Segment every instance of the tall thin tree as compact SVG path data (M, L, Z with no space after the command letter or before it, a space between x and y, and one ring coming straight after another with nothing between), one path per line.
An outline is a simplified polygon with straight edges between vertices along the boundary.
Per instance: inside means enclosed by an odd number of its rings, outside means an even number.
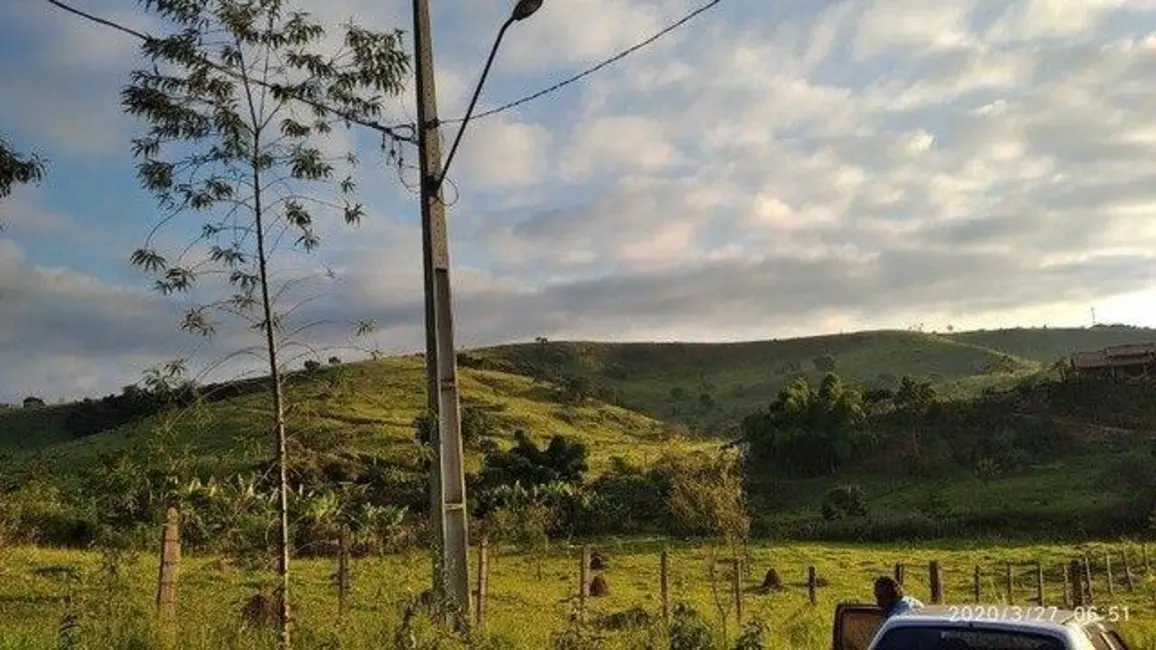
M341 157L325 141L337 124L380 116L385 97L401 94L409 65L398 31L375 32L348 23L339 39L329 39L324 28L307 13L289 10L283 0L142 0L143 7L172 26L171 35L146 39L141 50L151 66L135 71L121 96L124 109L148 123L146 132L132 141L139 179L157 198L162 218L143 246L132 253L131 261L156 278L155 288L165 294L189 291L205 278L226 296L194 305L184 316L181 329L210 337L218 329L218 315L231 314L248 322L261 336L271 382L272 429L275 433L278 504L278 556L281 647L290 647L290 533L286 407L279 356L288 314L277 310L278 291L271 289L272 256L285 236L295 236L294 249L311 253L321 242L314 228L322 212L336 211L349 224L358 224L364 209L351 198L357 187L351 171L357 160L351 151ZM162 226L182 227L185 234L171 258L161 253L158 232ZM182 215L197 214L195 224L184 223Z

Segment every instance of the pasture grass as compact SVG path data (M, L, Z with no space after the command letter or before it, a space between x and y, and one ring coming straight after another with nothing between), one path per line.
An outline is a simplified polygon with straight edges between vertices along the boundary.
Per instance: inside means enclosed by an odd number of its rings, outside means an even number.
M971 603L974 565L981 566L984 602L1003 602L1005 563L1013 563L1013 602L1027 606L1035 595L1034 568L1017 564L1042 561L1046 573L1045 599L1050 605L1062 602L1062 564L1086 552L1093 562L1095 603L1101 609L1127 606L1127 618L1117 625L1134 649L1156 648L1156 574L1144 571L1139 547L1125 544L988 546L959 542L932 546L807 545L752 545L743 582L745 619L765 622L771 634L769 647L814 650L830 648L832 610L838 602L869 600L874 577L891 572L895 562L905 562L907 593L928 600L927 562L935 558L943 567L947 603ZM340 621L332 578L336 563L328 558L295 561L293 587L296 648L492 647L549 648L576 608L579 548L558 543L543 562L539 579L537 562L506 547L492 553L487 627L467 642L440 631L420 615L398 636L402 610L428 585L429 555L417 552L354 560L352 610ZM120 575L109 579L97 553L25 547L0 549L0 648L25 650L58 648L61 623L70 612L78 618L74 635L90 648L163 648L152 611L157 572L157 558L136 553L115 564ZM728 552L701 545L672 543L659 539L604 540L591 545L607 557L608 596L588 599L587 629L606 648L661 647L661 632L656 629L607 630L599 626L611 615L639 607L653 617L659 616L659 552L671 549L671 603L688 603L708 619L716 633L719 648L731 647L738 635L726 569L720 569L714 590L708 569L711 557L728 557ZM269 571L216 557L185 556L180 574L179 648L274 648L277 640L271 632L243 629L239 612L247 599L274 579ZM757 589L766 570L774 567L787 585L779 592L764 594ZM818 590L817 605L808 603L805 578L812 564L826 584ZM1113 551L1115 597L1109 598L1104 571L1104 551ZM1128 591L1121 553L1128 552L1136 588Z

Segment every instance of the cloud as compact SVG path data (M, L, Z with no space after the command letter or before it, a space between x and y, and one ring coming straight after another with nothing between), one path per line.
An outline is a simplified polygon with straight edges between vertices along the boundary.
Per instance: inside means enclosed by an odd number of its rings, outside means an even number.
M737 339L931 323L968 327L1083 323L1092 304L1104 318L1156 323L1150 306L1156 286L1156 136L1151 71L1156 63L1156 12L1136 4L1094 0L1076 5L1044 2L847 0L775 6L728 2L669 38L557 94L471 125L452 174L461 191L448 211L457 337L463 347L543 336L617 339ZM7 344L0 366L30 371L0 371L0 393L13 399L29 388L55 396L133 381L146 361L171 357L189 341L172 333L178 305L115 283L113 275L46 263L42 245L73 233L86 215L47 209L37 193L24 193L9 207L18 211L0 251L1 325L19 341L35 341L37 356ZM315 346L349 346L350 323L368 317L380 325L375 344L394 351L422 347L423 289L416 199L387 176L366 138L347 138L333 145L360 145L368 216L359 230L326 227L324 247L316 258L281 257L278 277L302 275L329 263L338 277L292 296L321 295L297 312L299 322L325 322L306 337ZM540 16L512 28L481 104L531 92L646 36L693 6L691 2L547 2ZM508 3L481 0L435 9L439 96L443 117L461 113ZM324 7L327 17L359 15L376 25L409 25L404 1L343 0ZM252 340L232 327L201 354L205 360ZM17 107L21 134L41 107L31 100ZM43 60L47 79L69 74L67 62ZM412 97L392 107L398 120L413 119ZM127 334L117 317L139 313ZM447 148L457 125L442 129ZM66 156L98 155L80 147Z

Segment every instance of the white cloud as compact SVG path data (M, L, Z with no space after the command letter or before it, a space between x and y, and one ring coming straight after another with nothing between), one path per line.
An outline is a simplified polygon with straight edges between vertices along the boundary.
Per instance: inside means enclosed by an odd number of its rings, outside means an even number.
M682 157L675 143L669 138L663 125L656 119L633 116L608 116L579 124L570 134L570 143L560 156L559 172L573 181L583 181L596 172L648 171L655 172L678 163Z
M1072 38L1093 33L1101 20L1112 10L1125 6L1129 0L1026 0L1009 4L1006 11L989 32L988 38L999 41L1040 39L1045 38Z
M973 0L959 0L939 2L926 2L922 0L873 0L864 7L860 18L858 31L852 43L853 50L858 57L865 59L884 54L904 51L907 56L972 47L977 41L969 28L970 13L976 8Z
M848 0L819 7L800 2L778 8L773 19L740 3L698 20L671 38L547 99L471 125L453 171L463 190L450 219L458 337L463 346L544 335L589 338L731 338L776 336L940 321L962 327L1082 322L1093 302L1105 318L1156 323L1151 304L1156 268L1156 137L1152 128L1156 17L1096 0L1066 9L1045 3L1021 3L1006 11L997 1ZM134 379L145 359L166 356L186 339L172 337L173 309L156 297L18 255L12 241L0 247L0 283L12 297L0 314L5 330L41 345L36 390L83 391L105 376L114 386ZM383 348L421 347L422 283L416 200L403 190L362 179L371 213L356 233L328 235L319 260L291 259L290 275L331 260L339 277L302 316L336 322L315 339L322 345L345 344L344 323L366 316L378 320ZM481 104L531 91L639 39L690 7L691 2L547 2L540 16L512 28ZM507 3L481 0L435 8L439 95L443 117L461 113ZM9 234L28 250L72 228L85 214L51 214L33 192L20 194ZM409 28L403 1L342 0L325 10ZM54 108L29 100L12 109L26 125ZM112 317L133 310L144 314L128 336ZM0 374L0 392L17 395L21 377ZM83 336L57 323L62 304ZM0 367L19 367L26 358L7 350ZM397 119L413 118L409 97L397 102Z
M459 152L460 162L454 163L454 174L465 174L475 185L498 188L524 186L549 178L548 157L552 139L550 131L541 125L509 121L499 117L472 125L464 137Z

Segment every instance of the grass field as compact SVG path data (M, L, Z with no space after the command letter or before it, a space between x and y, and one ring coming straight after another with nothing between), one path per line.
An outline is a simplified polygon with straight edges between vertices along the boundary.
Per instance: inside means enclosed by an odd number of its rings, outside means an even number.
M768 647L817 650L829 648L831 617L836 602L869 600L871 580L901 562L907 564L906 590L917 598L928 600L927 561L938 560L943 568L947 603L971 603L974 565L982 568L981 586L984 602L1003 602L1005 563L1013 563L1013 603L1028 605L1035 594L1034 567L1016 564L1041 561L1045 569L1045 599L1048 604L1062 604L1063 591L1060 567L1070 558L1086 552L1093 562L1095 603L1102 612L1115 605L1121 619L1127 606L1127 621L1118 625L1135 648L1156 648L1156 575L1144 571L1138 547L1128 545L976 547L961 545L899 548L852 545L791 545L750 547L749 574L743 578L745 621L761 620L771 632ZM100 557L91 553L8 547L0 552L0 649L56 649L59 624L67 613L80 614L78 633L91 648L148 648L157 646L151 612L157 569L155 557L135 556L123 562L116 583L100 582ZM355 560L351 611L343 623L338 620L336 591L331 585L334 562L314 559L295 564L297 646L303 648L463 647L419 619L413 632L415 645L393 645L402 606L426 587L429 559L422 554ZM470 647L548 648L555 634L564 630L577 598L578 550L558 545L544 563L539 581L535 562L511 551L492 554L486 641L476 637ZM181 567L180 648L272 648L275 640L268 634L240 631L240 611L245 601L272 578L265 572L238 568L214 558L186 557ZM606 556L609 596L588 600L589 631L602 639L601 648L665 647L654 643L657 632L645 629L605 630L612 615L638 607L657 619L661 609L658 584L660 540L605 541L595 547ZM726 612L726 642L708 568L713 551L702 546L671 546L671 602L693 605L716 629L720 648L731 647L738 632L726 575L714 582ZM774 567L787 585L779 592L764 594L757 589L765 570ZM808 565L828 584L818 589L818 604L810 606L804 584ZM1113 551L1115 596L1109 598L1103 568L1104 550ZM1134 571L1135 591L1128 591L1120 552L1127 551ZM65 578L71 570L85 576L78 584ZM70 592L76 594L72 607L61 598Z

